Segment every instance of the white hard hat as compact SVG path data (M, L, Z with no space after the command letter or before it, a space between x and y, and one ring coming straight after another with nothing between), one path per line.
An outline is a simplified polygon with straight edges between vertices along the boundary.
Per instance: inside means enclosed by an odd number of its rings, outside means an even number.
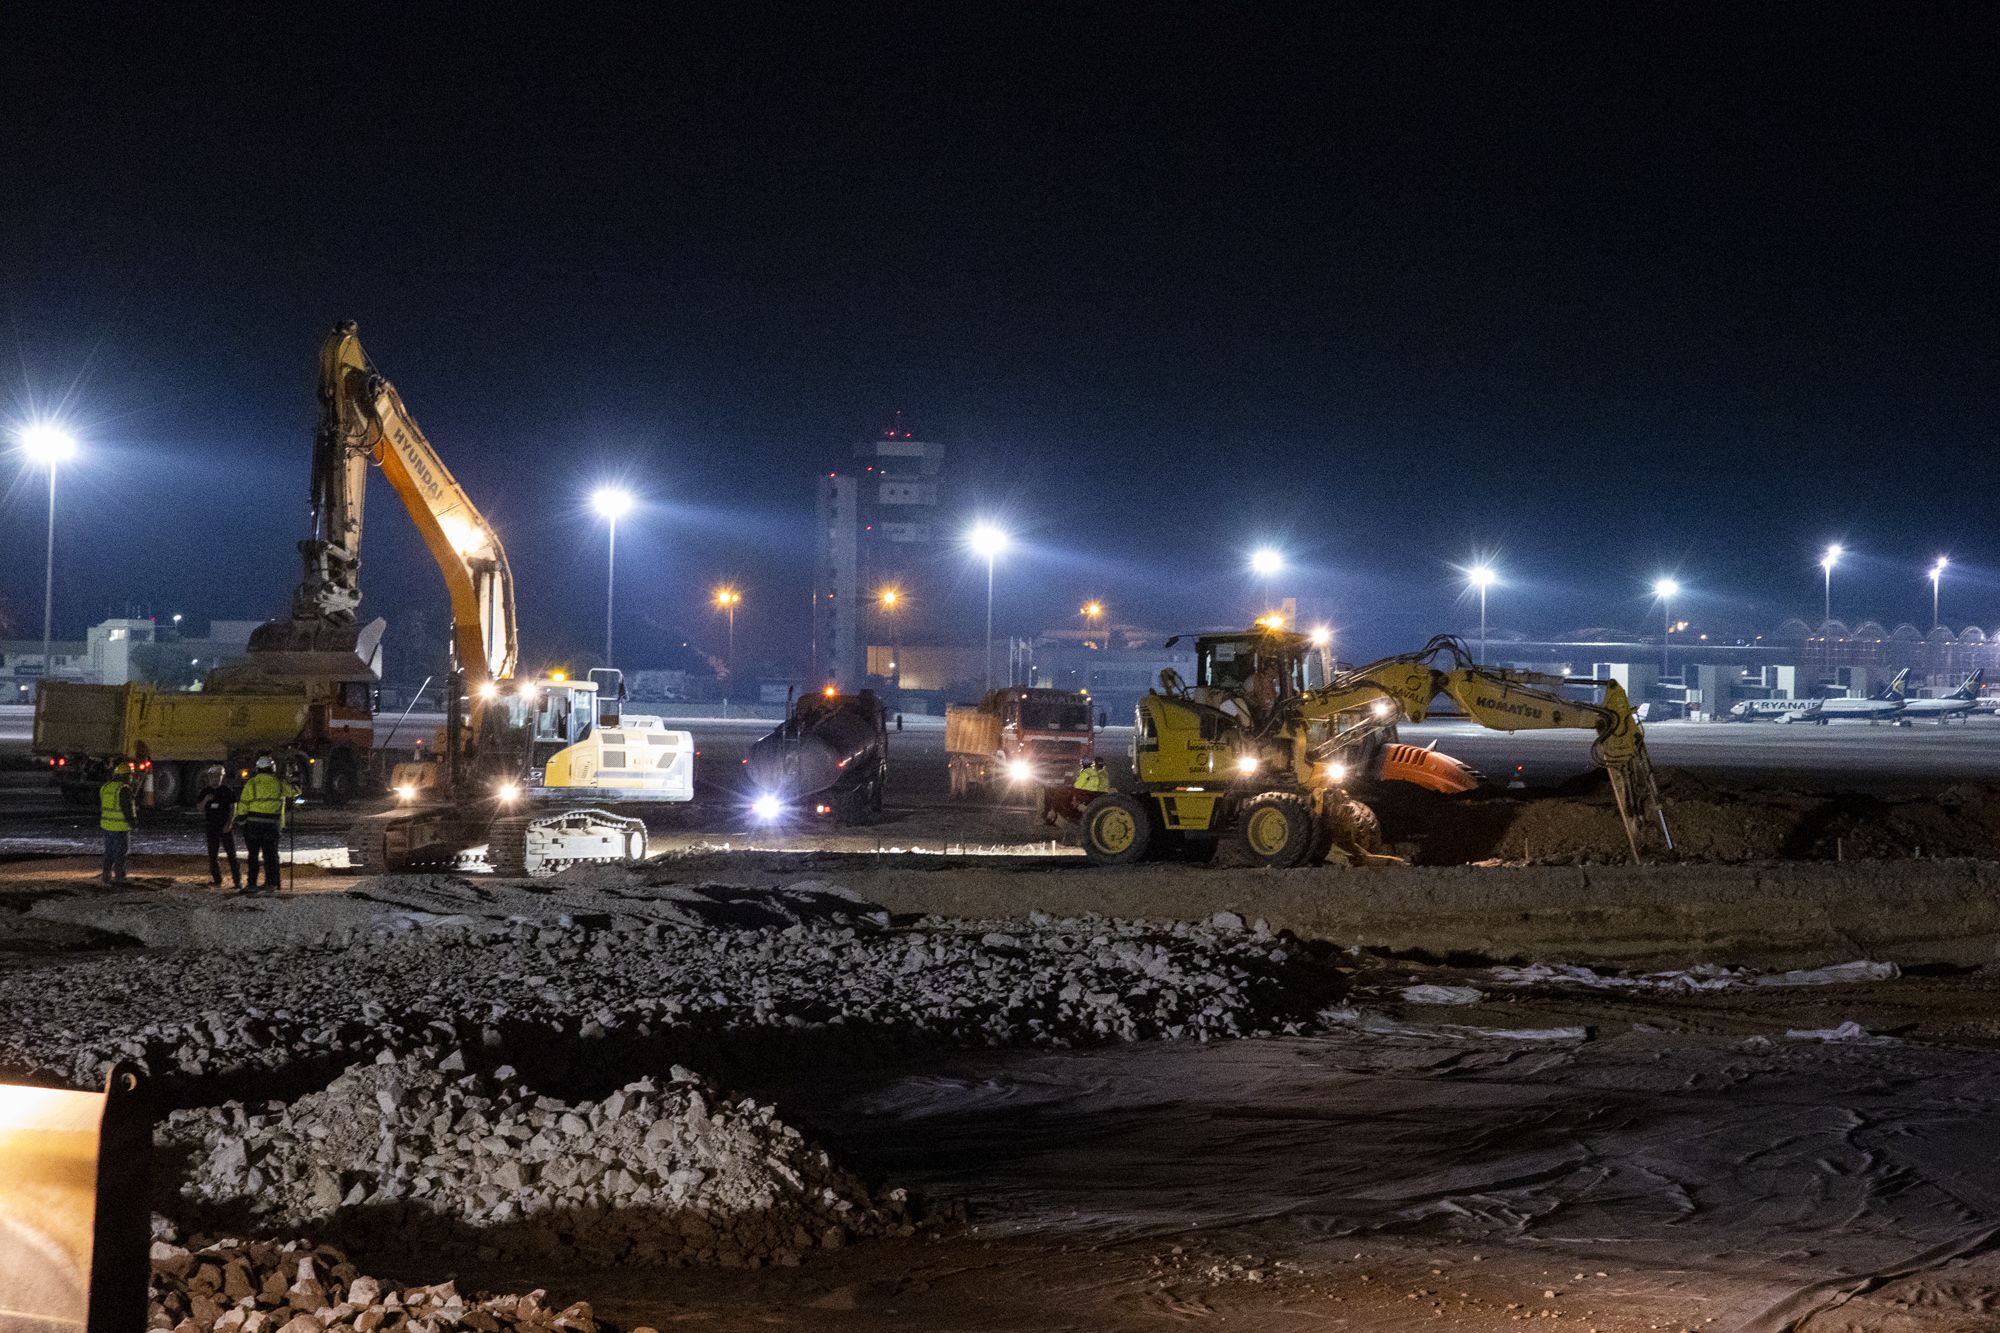
M256 760L255 767L260 771L270 771L275 769L275 762L273 758L269 756L259 756Z

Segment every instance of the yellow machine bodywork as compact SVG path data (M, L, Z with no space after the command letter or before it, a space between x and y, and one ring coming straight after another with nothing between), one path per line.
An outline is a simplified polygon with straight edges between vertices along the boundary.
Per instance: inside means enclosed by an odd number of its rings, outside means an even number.
M1487 668L1476 664L1458 640L1440 635L1416 653L1389 658L1325 679L1321 654L1302 636L1271 628L1197 639L1197 680L1191 687L1170 670L1139 705L1133 755L1137 789L1093 802L1084 815L1085 853L1098 863L1119 864L1163 854L1205 859L1223 836L1236 835L1253 861L1276 866L1307 864L1338 853L1351 862L1374 858L1380 848L1373 812L1348 794L1350 781L1388 777L1443 791L1468 790L1477 777L1451 758L1396 741L1398 720L1422 721L1438 696L1448 697L1480 726L1507 731L1576 727L1594 731L1593 758L1608 772L1635 861L1649 814L1672 847L1635 711L1618 683ZM1558 693L1564 687L1594 687L1601 696L1592 702Z

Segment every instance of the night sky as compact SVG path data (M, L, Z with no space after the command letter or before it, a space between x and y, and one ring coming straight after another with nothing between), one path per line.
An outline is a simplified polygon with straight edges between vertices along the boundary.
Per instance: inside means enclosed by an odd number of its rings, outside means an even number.
M98 5L10 6L0 105L0 411L62 411L90 452L62 478L58 634L129 606L202 618L278 615L298 577L318 340L334 319L358 319L366 347L509 543L530 660L586 653L601 631L603 528L582 506L592 485L622 479L647 501L620 529L621 659L645 666L685 641L720 652L717 581L744 588L738 657L791 667L805 658L811 481L900 408L964 467L969 505L1005 519L1022 542L998 577L1002 630L1070 623L1084 596L1162 631L1246 621L1255 604L1244 556L1268 539L1295 561L1280 590L1328 599L1352 654L1393 651L1472 621L1453 568L1485 553L1501 567L1493 623L1537 631L1651 623L1650 580L1674 572L1699 623L1754 632L1819 607L1818 549L1842 541L1835 615L1928 622L1928 561L1949 552L1944 619L1999 624L1996 170L1995 21L1984 6L985 6L542 6L514 22L496 7L441 27L397 9ZM386 486L375 488L365 555L366 611L443 631L443 590ZM22 638L40 633L42 482L0 457L0 608Z

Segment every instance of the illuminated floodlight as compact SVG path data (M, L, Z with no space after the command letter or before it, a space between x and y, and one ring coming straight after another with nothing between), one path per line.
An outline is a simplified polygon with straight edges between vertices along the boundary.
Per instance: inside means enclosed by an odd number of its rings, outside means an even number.
M990 561L1009 546L1010 540L1006 532L993 523L982 521L974 525L967 534L966 541L975 554Z
M1932 579L1940 577L1942 573L1948 566L1949 562L1946 556L1938 556L1930 572Z
M1839 544L1828 545L1820 562L1823 568L1829 571L1837 564L1843 553L1843 549Z
M599 515L615 522L631 510L635 502L630 492L618 487L600 487L593 492L591 498L592 507Z
M1261 547L1253 552L1250 559L1250 565L1252 572L1261 577L1268 577L1283 570L1285 563L1283 554L1273 547Z
M1332 637L1332 630L1330 625L1321 624L1313 627L1309 633L1309 641L1312 645L1323 647L1331 643Z
M782 812L782 804L776 796L769 794L758 795L752 805L752 811L757 818L768 822L776 819Z
M1467 571L1467 578L1469 585L1476 589L1484 589L1493 585L1497 580L1497 573L1488 565L1477 565Z
M1669 600L1678 596L1681 590L1680 586L1676 580L1670 577L1664 577L1655 581L1653 588L1653 595L1662 600Z
M879 594L880 605L885 609L892 610L898 605L901 595L898 589L891 587L882 590Z
M78 450L78 443L72 435L58 426L46 422L30 424L20 429L17 435L19 445L32 461L53 467L74 457Z
M1105 612L1101 602L1093 600L1084 604L1080 609L1080 614L1087 619L1094 620L1101 618Z
M1275 612L1269 612L1257 618L1254 623L1258 626L1270 630L1282 630L1285 623L1282 614Z

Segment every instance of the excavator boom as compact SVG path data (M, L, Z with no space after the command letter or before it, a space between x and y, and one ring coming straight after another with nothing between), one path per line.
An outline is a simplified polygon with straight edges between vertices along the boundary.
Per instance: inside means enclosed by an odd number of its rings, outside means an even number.
M293 600L291 620L262 626L251 642L252 653L350 650L361 596L359 577L366 478L369 467L378 465L404 505L444 577L451 601L456 659L472 688L514 674L518 652L512 575L496 533L467 496L409 414L395 388L374 369L359 341L355 323L336 324L322 343L319 360L320 423L315 437L312 472L312 534L300 544L305 573Z

